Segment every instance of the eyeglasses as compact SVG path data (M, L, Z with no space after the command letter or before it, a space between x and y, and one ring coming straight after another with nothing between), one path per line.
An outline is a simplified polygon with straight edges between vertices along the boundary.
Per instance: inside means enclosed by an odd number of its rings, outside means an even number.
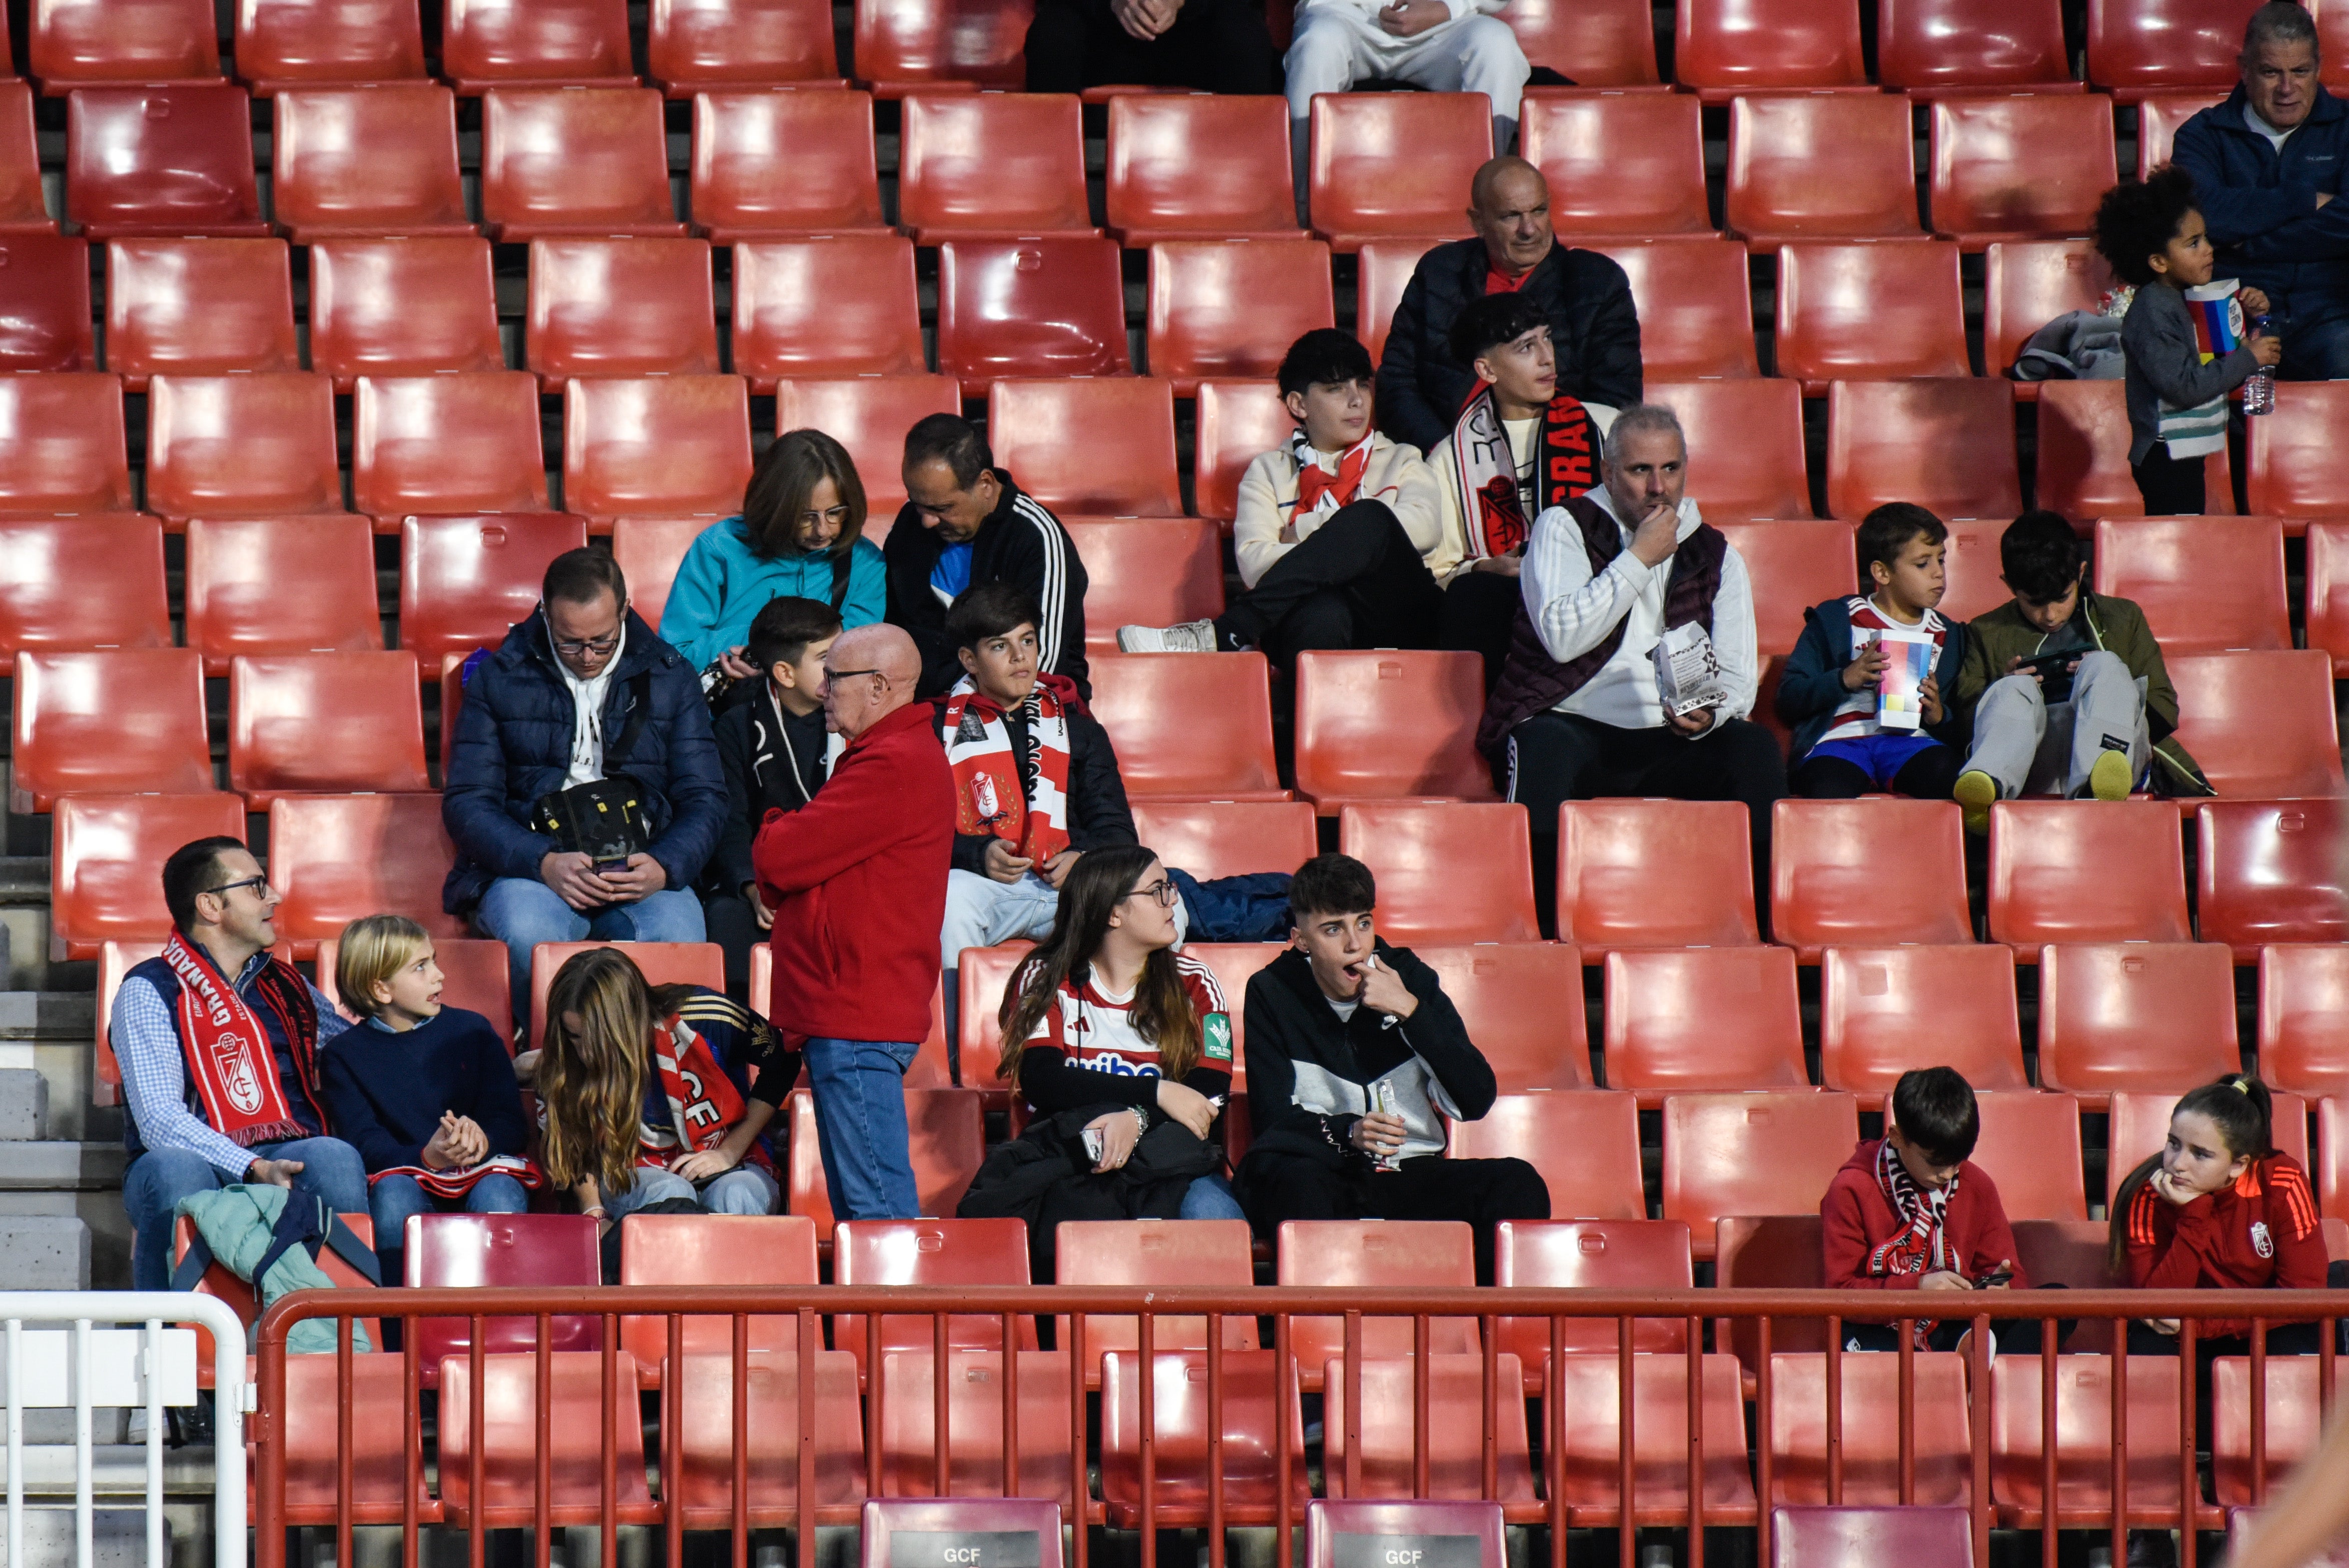
M585 640L555 640L554 645L559 654L573 656L595 655L600 656L611 654L618 645L623 633L619 629L605 638Z
M804 511L798 515L802 526L812 527L827 524L844 527L850 511L844 504L827 509Z
M872 676L880 679L885 686L889 678L878 667L846 671L833 671L826 669L824 673L827 685L864 676Z
M257 896L266 896L269 891L267 879L265 874L243 879L203 891L223 898L228 894L240 889L252 888L257 890Z
M1163 908L1174 908L1179 901L1179 891L1170 879L1162 879L1146 886L1131 890L1124 898L1147 898L1156 903Z

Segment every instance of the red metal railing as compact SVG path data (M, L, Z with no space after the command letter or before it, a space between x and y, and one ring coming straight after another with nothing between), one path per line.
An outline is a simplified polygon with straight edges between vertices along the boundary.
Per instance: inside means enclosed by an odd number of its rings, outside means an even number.
M700 1315L731 1318L731 1538L735 1568L749 1563L750 1320L788 1315L796 1320L796 1561L812 1563L817 1500L819 1319L861 1314L868 1408L864 1427L864 1495L885 1495L879 1378L890 1344L882 1319L931 1318L934 1492L949 1491L948 1318L997 1317L1001 1330L1002 1488L1020 1493L1019 1383L1018 1319L1061 1315L1067 1369L1072 1568L1087 1568L1087 1524L1102 1517L1087 1476L1088 1315L1137 1318L1139 1542L1143 1568L1154 1568L1161 1507L1155 1392L1160 1318L1206 1318L1206 1532L1210 1568L1223 1568L1230 1487L1226 1475L1224 1319L1273 1319L1273 1520L1279 1568L1293 1564L1294 1487L1308 1457L1296 1447L1292 1331L1299 1316L1343 1319L1344 1496L1361 1496L1365 1319L1413 1321L1412 1495L1431 1494L1431 1320L1476 1318L1481 1325L1481 1496L1500 1499L1501 1401L1525 1398L1523 1384L1501 1376L1499 1318L1549 1320L1538 1470L1553 1568L1564 1568L1567 1528L1619 1517L1621 1563L1634 1562L1639 1476L1632 1328L1640 1319L1681 1319L1688 1328L1685 1506L1689 1562L1702 1568L1705 1528L1704 1320L1755 1322L1754 1480L1763 1561L1768 1561L1774 1481L1773 1327L1825 1325L1826 1501L1845 1501L1842 1315L1893 1304L1828 1291L1764 1290L1613 1293L1593 1291L1255 1287L1204 1290L1062 1287L454 1289L295 1293L274 1305L256 1328L258 1412L251 1424L258 1568L285 1568L289 1453L286 1334L297 1321L361 1316L403 1322L401 1563L416 1568L425 1474L416 1319L471 1319L465 1379L471 1563L481 1568L486 1543L483 1321L499 1315L535 1317L534 1529L538 1568L549 1564L554 1407L548 1328L556 1315L601 1318L601 1562L616 1562L621 1409L634 1418L633 1384L617 1398L622 1316L665 1316L657 1471L669 1563L682 1561L686 1320ZM2178 1515L2185 1568L2195 1568L2196 1532L2220 1522L2197 1476L2197 1324L2209 1319L2252 1319L2249 1428L2251 1504L2267 1496L2267 1358L2258 1327L2320 1316L2319 1401L2329 1412L2334 1394L2334 1315L2349 1315L2349 1292L1983 1292L1931 1305L1975 1328L1966 1357L1975 1568L1986 1568L1993 1522L1990 1323L2039 1319L2042 1563L2054 1568L2058 1517L2057 1319L2110 1325L2111 1537L2116 1563L2126 1558L2127 1529L2150 1522L2129 1503L2127 1321L2179 1319ZM1617 1489L1609 1507L1579 1521L1567 1501L1568 1413L1559 1394L1566 1326L1595 1318L1617 1322ZM337 1563L352 1562L354 1420L390 1414L354 1410L350 1336L336 1351L334 1516ZM1898 1501L1914 1502L1917 1490L1915 1356L1904 1321L1898 1355ZM1105 1484L1112 1413L1102 1410Z

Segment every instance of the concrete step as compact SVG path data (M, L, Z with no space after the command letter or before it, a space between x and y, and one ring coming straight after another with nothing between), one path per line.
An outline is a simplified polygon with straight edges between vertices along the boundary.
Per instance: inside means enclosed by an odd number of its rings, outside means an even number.
M87 1290L92 1288L92 1240L90 1225L75 1214L0 1213L0 1277L8 1280L12 1289ZM109 1194L107 1199L116 1214L121 1213L119 1200ZM127 1248L122 1254L122 1273L127 1282Z
M0 1071L21 1068L36 1070L47 1083L47 1119L43 1137L118 1141L123 1130L119 1108L94 1106L96 999L93 992L0 991Z
M31 1068L0 1068L0 1142L34 1141L47 1138L48 1091L47 1080L38 1070Z
M0 1142L0 1193L36 1191L50 1192L120 1191L127 1154L121 1142L47 1140L42 1140Z

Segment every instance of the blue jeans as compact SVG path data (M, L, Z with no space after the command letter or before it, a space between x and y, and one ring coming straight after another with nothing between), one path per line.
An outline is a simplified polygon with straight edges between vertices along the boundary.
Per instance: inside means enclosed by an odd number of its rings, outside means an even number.
M636 1168L632 1186L624 1192L600 1194L608 1216L616 1222L625 1216L654 1202L681 1199L697 1202L706 1212L729 1215L767 1215L775 1212L781 1187L773 1175L758 1167L745 1163L716 1178L697 1191L692 1181L670 1171Z
M427 1192L412 1176L390 1175L370 1184L368 1195L376 1241L375 1248L386 1286L403 1283L405 1226L409 1217L435 1212L518 1213L528 1212L528 1195L518 1180L498 1171L482 1178L462 1198L443 1198Z
M818 1125L820 1151L834 1217L843 1220L920 1218L920 1201L911 1168L903 1079L917 1050L917 1045L811 1037L805 1046L804 1059Z
M183 1150L160 1149L144 1151L129 1166L124 1180L123 1202L134 1232L133 1287L143 1292L170 1289L175 1208L181 1199L236 1184L236 1180L197 1154ZM300 1161L305 1168L294 1178L294 1193L322 1195L337 1213L368 1213L369 1201L363 1163L355 1147L336 1138L317 1137L256 1145L250 1151L254 1158Z
M518 1033L528 1026L533 950L539 943L588 941L697 943L706 940L703 913L697 896L688 890L665 889L636 903L606 906L586 914L574 910L543 883L533 879L502 878L492 882L475 911L474 924L485 934L506 943L510 954L512 1012Z
M1177 1218L1185 1220L1245 1220L1246 1214L1225 1177L1216 1172L1193 1179L1184 1193Z

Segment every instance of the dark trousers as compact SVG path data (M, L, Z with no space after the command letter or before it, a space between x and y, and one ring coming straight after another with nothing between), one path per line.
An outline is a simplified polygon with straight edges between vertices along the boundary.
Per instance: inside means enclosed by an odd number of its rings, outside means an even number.
M2206 511L2205 458L2178 459L2170 456L2165 444L2157 442L2142 462L2132 464L2132 473L2141 495L2147 516L2198 516Z
M1282 1222L1365 1219L1466 1222L1474 1230L1477 1284L1492 1284L1495 1226L1503 1220L1548 1219L1551 1202L1544 1180L1530 1163L1514 1158L1458 1160L1429 1155L1404 1160L1394 1171L1366 1170L1364 1161L1350 1159L1342 1169L1332 1170L1312 1159L1268 1152L1250 1154L1243 1162L1237 1194L1257 1235L1273 1240Z
M1793 769L1788 793L1807 799L1856 799L1876 790L1877 785L1867 770L1847 758L1832 755L1813 755ZM1891 793L1920 799L1951 799L1954 783L1962 768L1962 754L1948 745L1937 745L1920 751L1896 771L1889 781Z
M1443 594L1391 507L1368 500L1340 509L1277 562L1254 588L1242 593L1216 623L1219 645L1260 647L1276 665L1288 665L1299 651L1382 647L1425 648L1434 645L1442 614Z
M2043 1346L2043 1325L2038 1319L2002 1321L1992 1324L1992 1343L1998 1355L2038 1356ZM1898 1353L1899 1346L1899 1325L1891 1324L1845 1322L1843 1328L1846 1351ZM1940 1321L1927 1336L1926 1348L1937 1352L1955 1351L1972 1324L1970 1318ZM2073 1322L2065 1319L2058 1324L2058 1349L2068 1336Z
M1075 93L1086 87L1117 84L1177 87L1218 93L1268 96L1280 91L1279 56L1272 45L1260 0L1184 0L1172 28L1148 43L1132 36L1118 22L1108 0L1042 0L1025 39L1028 91Z
M2271 315L2283 339L2283 358L2277 370L2282 378L2291 380L2323 380L2349 378L2349 291L2323 286L2293 289L2269 287Z
M747 1002L750 956L753 948L768 941L769 933L759 926L748 899L739 896L721 896L704 899L706 938L722 948L727 994L735 1000Z
M1518 575L1471 570L1459 573L1444 589L1441 615L1439 645L1447 650L1474 651L1483 655L1485 690L1488 696L1500 676L1510 645L1516 610L1522 599Z

